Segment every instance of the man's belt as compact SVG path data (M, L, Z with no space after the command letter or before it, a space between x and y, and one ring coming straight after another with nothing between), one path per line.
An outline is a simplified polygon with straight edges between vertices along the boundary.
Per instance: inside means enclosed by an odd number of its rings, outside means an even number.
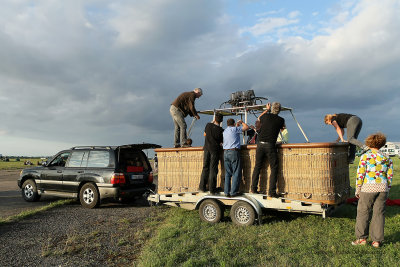
M261 141L257 141L261 144L266 144L275 145L275 143L267 142Z
M238 151L240 149L236 148L231 148L229 149L223 149L225 150L229 150Z

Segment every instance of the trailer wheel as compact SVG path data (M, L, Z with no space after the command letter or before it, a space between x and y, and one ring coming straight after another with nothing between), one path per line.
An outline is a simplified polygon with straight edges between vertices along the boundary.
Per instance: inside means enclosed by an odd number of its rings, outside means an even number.
M256 215L255 211L252 206L248 203L243 201L237 201L232 207L230 212L230 216L233 222L238 225L245 226L251 225L254 223Z
M220 221L222 217L223 213L223 209L219 203L217 201L208 199L203 201L200 205L199 210L199 214L201 219L206 222L212 223L216 223Z

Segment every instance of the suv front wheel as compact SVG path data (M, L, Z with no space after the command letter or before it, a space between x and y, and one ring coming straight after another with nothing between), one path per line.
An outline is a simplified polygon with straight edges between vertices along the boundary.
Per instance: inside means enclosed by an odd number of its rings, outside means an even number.
M40 196L38 193L36 183L31 179L29 179L25 181L22 186L22 195L25 200L26 201L30 202L34 202L39 200Z
M95 185L91 183L85 183L81 188L79 196L81 205L86 208L94 208L98 206L100 201L99 200L99 194L97 189Z

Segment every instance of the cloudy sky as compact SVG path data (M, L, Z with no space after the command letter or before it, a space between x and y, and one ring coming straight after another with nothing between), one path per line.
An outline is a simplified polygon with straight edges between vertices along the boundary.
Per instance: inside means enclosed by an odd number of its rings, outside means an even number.
M383 131L390 141L400 141L399 123L400 105L400 0L285 1L271 0L201 0L197 1L169 0L136 1L132 0L77 0L65 1L43 0L3 0L0 14L0 155L52 155L62 149L77 145L110 145L151 142L167 147L173 145L173 124L169 112L169 105L179 93L202 87L205 94L195 102L198 110L213 109L229 99L231 92L253 89L257 95L293 108L294 113L312 142L331 142L337 137L333 127L324 125L323 118L326 113L351 113L362 117L363 127L359 139L364 139L370 132ZM194 146L203 145L202 132L210 117L203 114L193 129ZM289 113L283 113L290 133L290 142L305 142ZM187 117L188 126L192 120Z

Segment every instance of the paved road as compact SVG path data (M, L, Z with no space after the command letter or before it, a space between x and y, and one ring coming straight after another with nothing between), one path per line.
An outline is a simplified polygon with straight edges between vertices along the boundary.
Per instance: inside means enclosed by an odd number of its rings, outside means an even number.
M44 206L55 200L60 199L55 197L42 197L40 201L36 202L27 202L23 199L21 195L21 191L17 184L17 180L19 176L20 170L1 170L0 173L0 218L6 218L6 217L18 214L23 211L28 210L34 209L38 207Z

